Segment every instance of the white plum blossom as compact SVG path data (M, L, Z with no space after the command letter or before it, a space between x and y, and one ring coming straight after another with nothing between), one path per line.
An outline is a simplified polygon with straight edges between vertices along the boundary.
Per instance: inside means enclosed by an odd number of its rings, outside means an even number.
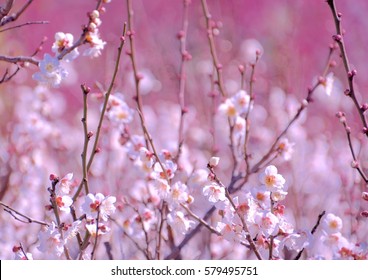
M170 212L167 216L167 221L170 226L176 231L179 233L184 234L188 233L187 232L195 222L190 220L185 217L183 212L179 211L172 211L174 212Z
M162 178L161 179L172 179L174 176L177 169L177 166L173 161L169 160L164 161L166 162L162 162L162 167L161 165L158 161L154 165L154 172L153 170L152 177L156 179Z
M337 252L342 248L351 248L353 247L351 243L339 232L334 233L321 236L321 241L327 246L335 253L339 253Z
M235 120L234 129L234 136L240 138L238 137L243 137L245 134L246 121L245 120L243 117L237 116Z
M64 246L65 242L62 238L61 235L54 222L51 222L53 223L49 226L43 229L39 234L39 239L40 245L36 248L43 253L47 253L52 255L60 257L61 255L64 251Z
M229 223L218 222L216 226L216 230L221 233L223 237L227 240L232 241L238 241L239 239L239 234L241 231L241 227L238 226L233 224L231 225L227 224Z
M252 104L250 104L250 98L249 94L245 91L243 90L239 90L235 95L230 98L228 98L220 105L218 110L230 118L234 120L239 116L246 114L249 110L250 109L252 109Z
M277 148L278 153L287 161L291 159L292 154L294 151L293 146L294 148L295 143L291 143L287 138L285 138L281 140L278 145Z
M84 57L85 56L88 56L94 58L96 58L101 55L102 49L103 51L105 44L106 46L106 42L101 39L97 28L94 28L96 29L92 32L90 32L87 34L86 41L89 43L90 47L83 52Z
M102 194L101 193L97 193L96 195L90 193L85 197L85 201L83 205L82 206L82 211L86 214L88 218L92 218L92 219L97 217L98 212L103 221L107 221L109 216L113 214L114 213L116 208L114 204L116 201L116 197L112 196L108 196L106 197Z
M206 196L207 197L209 202L214 203L216 203L220 201L224 201L227 200L224 188L214 182L211 182L204 186L203 191L204 196Z
M273 201L278 202L276 201L281 201L285 199L287 194L289 193L284 190L276 190L271 193L271 197Z
M145 141L143 136L134 134L134 135L131 136L129 140L126 144L125 147L127 150L128 155L130 159L134 160L141 155L140 154L140 149L145 146Z
M168 180L162 179L155 179L153 183L159 197L163 199L165 199L169 196L170 192L170 187L167 181Z
M340 232L342 228L342 222L341 218L331 213L328 213L323 220L322 225L323 228L327 234L332 234Z
M66 243L74 238L80 230L82 223L80 220L77 220L67 226L64 226L65 233L64 234L64 239Z
M65 69L60 66L60 64L59 60L55 57L50 56L49 54L45 54L44 59L39 62L39 66L40 72L36 72L32 77L34 80L52 87L59 87L63 79L67 77L68 73Z
M73 46L73 41L74 39L72 34L70 33L57 32L55 35L55 41L52 46L52 51L57 55L58 55L66 49L67 49ZM73 60L77 57L78 57L79 53L77 48L74 48L73 50L68 53L64 56L63 60L69 62Z
M325 78L321 84L323 87L325 91L326 95L331 96L332 90L333 90L334 80L334 74L331 72L327 74Z
M73 203L73 202L72 198L67 195L62 195L64 196L56 196L55 201L56 205L58 206L59 210L66 213L70 213L70 207Z
M273 214L269 211L264 211L256 213L255 218L255 222L259 228L262 233L267 237L271 236L276 235L279 229L279 219Z
M21 246L14 246L13 248L14 256L14 260L33 260L33 257L31 253L28 253L23 251Z
M218 165L220 158L218 157L211 157L209 161L209 165L212 167L216 167Z
M154 163L154 154L145 147L141 147L139 151L140 153L140 159L141 161L147 169L151 169L153 167Z
M101 222L96 223L95 220L89 220L85 226L88 231L92 237L101 236L99 235L104 235L109 232L110 232L111 228L107 226ZM98 226L98 231L97 229Z
M252 107L250 103L250 97L245 90L239 90L232 98L232 100L239 115L241 115L247 113L249 109L252 109L249 107Z
M73 179L73 173L69 173L63 177L60 181L57 188L57 192L59 192L63 194L70 194L71 190L72 190L73 184L72 177Z
M106 115L109 120L118 124L125 124L130 123L133 119L134 110L129 107L124 100L122 94L117 93L117 94L109 96L108 105Z
M220 112L233 119L234 119L238 116L238 112L236 109L235 105L231 99L226 99L219 107L219 112Z
M176 182L171 186L170 194L168 197L168 202L171 208L172 209L173 209L179 206L179 204L188 202L189 196L187 192L187 188L186 184L185 184L180 181Z
M285 246L290 250L294 250L298 252L310 245L311 241L311 235L310 233L302 232L296 233L298 232L293 232L295 233L288 234L282 241L280 245L281 246Z
M256 188L256 187L251 189L251 193L256 202L257 203L258 203L261 208L264 209L269 209L271 205L270 196L271 192L265 189L261 188Z
M281 190L284 188L285 180L282 175L278 174L278 171L276 167L272 165L266 167L265 172L260 174L259 179L263 186L268 190L272 192L272 191L276 191Z
M157 219L154 212L150 209L142 205L138 210L139 213L140 214L135 217L135 224L139 223L143 224L143 226L146 231L150 230L157 220Z

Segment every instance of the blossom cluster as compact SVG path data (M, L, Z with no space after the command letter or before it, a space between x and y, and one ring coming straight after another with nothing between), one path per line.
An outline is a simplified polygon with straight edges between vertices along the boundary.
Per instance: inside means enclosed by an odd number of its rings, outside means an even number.
M311 58L316 46L310 47L303 35L299 48L285 43L286 38L293 38L288 22L289 7L283 11L285 18L273 17L281 41L274 45L274 31L262 34L267 28L257 19L237 15L244 3L214 3L204 0L200 3L184 0L180 10L176 1L165 1L165 8L172 7L184 13L181 24L176 13L161 13L158 21L157 2L148 0L144 6L134 1L99 0L94 8L87 2L73 3L89 11L82 27L71 16L70 23L80 28L80 36L62 31L51 22L49 31L53 40L48 47L40 46L31 57L0 55L0 60L12 63L0 78L4 94L0 94L0 142L0 198L1 248L0 257L21 260L44 259L348 259L368 259L366 207L368 196L364 174L368 163L358 160L366 158L368 151L362 136L368 135L366 127L360 128L352 113L356 104L345 102L346 95L358 104L358 118L364 119L368 104L359 105L359 87L354 88L356 70L347 71L349 89L343 89L344 81L335 67L344 66L337 51L343 35L334 35L332 44L327 46L327 63L319 47L318 58ZM28 28L38 29L30 20L26 26L0 30L2 36ZM249 26L249 20L260 34L251 34L235 26ZM20 50L15 37L8 36L3 42L15 45L14 52ZM306 51L311 57L306 68L298 51ZM173 25L160 22L164 17L174 22L179 32L171 34ZM352 136L357 131L364 131L356 139ZM31 73L30 63L38 69ZM65 30L75 30L65 23ZM176 37L180 48L172 43ZM230 5L233 15L227 17Z

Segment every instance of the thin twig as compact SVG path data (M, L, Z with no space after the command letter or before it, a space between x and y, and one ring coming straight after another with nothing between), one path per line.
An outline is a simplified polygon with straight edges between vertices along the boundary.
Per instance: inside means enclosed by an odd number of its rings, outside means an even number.
M316 223L312 229L311 232L312 236L316 231L317 229L323 216L325 215L326 211L324 211L318 215L318 218ZM299 260L301 256L304 251L304 247L297 255L294 259L295 260Z
M107 241L103 243L105 247L107 255L108 255L109 260L113 260L114 259L112 253L112 247L110 243L110 242Z
M344 41L344 36L341 25L341 20L342 16L341 13L338 13L335 4L335 0L326 0L331 10L334 20L336 32L337 34L333 35L333 38L338 45L340 50L341 56L344 66L345 72L347 77L349 88L345 92L346 95L351 98L359 115L361 122L363 126L363 130L364 134L368 137L368 126L365 114L364 114L367 109L367 106L361 105L357 99L354 87L354 82L357 71L354 69L353 71L351 68ZM353 146L352 147L350 128L348 130L346 122L343 122L347 135L349 146L354 162L356 166L355 167L366 184L368 183L368 179L367 176L361 168L359 167L357 158L355 154Z
M111 94L119 68L122 50L125 42L126 27L126 23L124 23L122 36L121 39L120 44L118 48L116 61L115 64L114 70L109 87L105 95L103 106L101 111L99 120L93 145L92 149L87 165L86 171L88 172L92 164L95 155L98 151L97 146L98 148L98 143L101 131L102 125L107 107L109 98ZM77 191L73 197L73 201L75 201L79 195L85 183L82 181L79 186L77 190Z
M329 6L333 15L336 30L337 34L332 37L337 43L340 49L341 55L349 85L349 91L347 95L351 98L357 110L364 128L368 129L368 125L364 113L358 101L355 93L354 84L354 79L356 75L356 70L352 70L349 61L345 46L341 24L341 19L342 15L336 11L335 0L326 0ZM368 137L368 133L366 133L367 138Z
M4 26L6 24L10 22L16 21L21 15L29 6L33 1L34 0L28 0L19 11L15 13L10 16L6 16L2 17L0 22L0 26ZM13 1L7 1L8 3L11 2L11 6ZM9 10L10 12L10 8L11 8L10 6Z
M213 167L208 164L208 168L211 174L213 179L217 184L223 188L224 188L226 197L229 201L235 212L239 218L242 224L242 227L245 234L247 240L251 249L255 254L258 260L262 260L263 259L256 246L252 238L251 237L249 229L243 215L239 212L238 208L235 204L230 194L229 190L222 182L217 176L215 172Z
M181 61L179 75L179 90L178 95L180 107L181 113L180 111L180 116L178 136L178 143L177 154L174 161L178 162L182 151L182 147L184 140L183 132L184 124L184 116L187 111L185 104L185 94L186 74L185 69L186 61L190 59L190 55L188 53L186 49L186 43L188 28L188 7L190 2L187 0L183 0L183 12L182 29L179 33L178 37L180 41L180 47Z
M208 224L205 220L201 218L190 210L187 206L181 203L180 205L184 208L189 215L201 224L207 228L210 232L219 236L222 236L221 232L217 231L215 228Z
M10 63L14 63L14 64L18 63L22 63L27 62L35 65L38 66L39 62L37 59L31 57L23 56L19 56L13 57L4 55L0 55L0 61L4 61Z
M134 98L137 104L138 109L141 113L141 118L140 116L142 130L144 130L144 124L145 120L143 112L142 98L139 87L140 83L142 77L140 75L138 71L138 68L136 60L135 43L134 38L135 34L133 21L134 13L131 0L127 0L128 20L128 30L127 34L129 38L130 45L130 49L129 56L130 57L133 70L134 79L135 85L135 96ZM146 138L146 134L144 134L146 147L148 148L148 144L149 140Z
M203 12L205 17L206 21L207 34L210 48L211 54L213 61L214 68L216 69L217 77L218 78L217 83L220 91L223 97L227 97L228 95L225 88L223 80L222 71L222 65L219 61L217 54L216 47L214 40L213 34L213 30L211 25L212 21L212 17L210 13L208 8L207 1L205 0L201 0Z
M11 215L14 219L19 221L23 223L34 223L39 224L45 226L49 226L49 224L43 221L37 220L30 217L18 211L6 204L1 201L0 200L0 205L4 207L4 211L5 211ZM20 217L26 220L23 220L18 217Z
M170 259L174 259L179 255L182 248L187 245L190 240L199 232L203 225L202 223L198 223L196 227L186 234L184 238L180 243L180 244L176 246L172 249L171 253L166 256L165 259L166 260ZM235 176L237 177L233 177L231 181L227 187L231 194L233 189L234 191L234 185L243 177L239 176ZM215 206L212 206L205 214L202 219L202 220L207 221L212 215L215 212L216 208Z
M254 173L258 171L264 162L268 161L268 160L272 155L275 151L275 149L277 145L281 139L285 135L296 120L298 120L301 114L307 107L310 102L312 102L312 96L317 87L321 85L321 80L317 80L319 81L316 81L312 88L309 88L307 93L307 97L302 101L297 111L293 117L288 123L284 129L277 137L274 141L267 153L265 153L263 157L250 169L249 173ZM333 54L334 48L330 48L329 53L327 59L326 65L321 76L321 77L325 77L327 73L331 66L330 62L332 54Z
M14 29L29 25L43 24L47 24L50 22L48 21L30 21L17 25L6 28L0 30L0 33Z
M248 145L250 130L250 122L249 118L251 109L254 101L254 94L253 90L255 79L255 70L257 63L259 59L259 55L257 51L256 54L256 58L255 62L251 64L251 71L249 83L249 96L250 98L248 106L247 111L244 117L245 123L245 128L244 153L244 157L246 168L246 174L248 174L250 169L250 165L249 160L250 156L248 153Z
M100 210L98 210L97 214L97 218L95 219L96 223L96 233L95 240L91 254L91 259L92 261L95 257L95 253L97 248L98 238L99 226Z

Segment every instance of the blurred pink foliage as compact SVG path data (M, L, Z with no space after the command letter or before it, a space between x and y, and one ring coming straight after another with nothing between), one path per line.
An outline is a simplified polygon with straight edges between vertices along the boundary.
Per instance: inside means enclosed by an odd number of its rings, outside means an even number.
M190 57L185 63L184 108L180 107L179 97L181 52L180 47L184 1L133 1L135 60L141 80L139 85L146 128L157 151L139 149L146 146L136 102L136 91L130 53L129 34L125 38L119 70L106 111L96 153L88 175L89 197L83 189L75 204L79 216L94 209L88 199L95 201L100 217L98 246L90 245L85 252L75 243L76 232L91 232L90 244L94 244L95 216L86 222L85 229L78 223L71 223L70 209L60 208L65 234L60 237L50 205L50 174L64 179L55 186L63 186L69 190L56 194L58 203L72 203L62 196L74 193L83 180L83 165L81 157L85 137L81 120L83 113L83 95L81 83L92 89L88 94L88 127L94 140L104 97L112 77L124 23L128 21L126 1L111 0L100 14L99 36L106 44L98 57L80 56L69 62L59 61L68 73L57 88L47 88L39 85L31 76L39 70L32 63L22 69L8 82L0 84L0 200L26 216L48 223L46 227L36 223L20 223L5 211L0 211L0 259L9 259L21 256L19 244L36 259L65 258L62 238L75 238L69 248L71 257L87 258L96 248L95 259L137 259L169 256L199 222L190 213L202 218L212 205L218 207L207 223L225 234L218 236L203 226L175 256L185 259L232 259L255 258L254 252L232 235L240 229L226 227L222 211L234 211L218 203L227 199L216 179L228 186L237 174L244 176L246 166L242 149L232 153L229 138L228 105L218 89L206 29L206 20L199 0L192 0L188 7L188 29L186 35L186 49ZM344 127L335 116L338 111L344 111L352 132L352 143L358 154L360 167L364 170L368 169L366 140L360 120L353 103L343 93L348 86L339 51L335 50L332 58L337 64L327 72L333 72L334 78L330 96L326 92L326 86L319 85L313 94L312 101L288 130L279 147L279 154L260 166L237 192L231 194L239 210L243 202L252 210L251 196L259 198L258 205L272 207L260 198L267 191L254 188L267 184L264 175L282 175L273 197L275 208L272 212L258 212L250 223L261 226L249 230L264 258L268 258L269 237L280 229L286 236L274 239L274 258L292 258L304 247L302 258L367 258L368 221L359 214L368 208L361 196L367 185L351 165L352 159ZM264 156L295 114L308 93L308 88L317 82L325 67L335 29L330 9L324 1L283 0L273 1L208 0L218 58L221 63L224 86L229 97L235 97L242 88L239 65L245 65L245 93L249 94L252 58L258 48L262 53L255 67L255 79L252 83L254 102L249 110L248 160L251 167ZM10 56L31 56L43 40L48 37L35 57L41 61L45 54L51 54L56 32L72 33L76 41L97 1L34 1L14 24L42 20L50 23L24 26L0 33L0 54ZM368 88L368 67L366 61L368 1L337 1L338 11L342 12L344 38L351 65L357 70L355 91L358 99L365 103L364 93ZM239 118L233 136L234 142L244 137L245 125ZM180 156L177 161L179 129L183 109L183 143ZM309 234L323 211L328 213L314 234ZM13 66L0 60L0 75ZM220 157L218 164L208 169L207 164L212 157ZM277 166L276 173L264 173L267 164ZM53 247L44 239L47 234L56 242ZM12 10L16 10L27 1L16 1ZM162 239L159 256L156 252L158 239ZM164 230L158 230L166 212ZM280 224L279 216L293 228L288 232L288 224ZM79 46L81 55L88 46ZM234 171L234 156L239 163ZM286 197L277 201L285 193Z

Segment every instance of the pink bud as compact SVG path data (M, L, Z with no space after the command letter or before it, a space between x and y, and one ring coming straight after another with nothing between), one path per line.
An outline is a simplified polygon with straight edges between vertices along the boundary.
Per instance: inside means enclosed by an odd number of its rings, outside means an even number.
M54 174L50 174L49 176L49 180L52 181L56 180L58 177L58 176Z
M355 160L353 160L351 164L351 167L354 168L359 168L359 163Z
M360 108L362 112L366 112L364 111L368 110L368 104L367 103L363 103L365 104L362 104Z
M185 32L182 30L180 31L179 31L177 35L177 39L181 40L179 39L181 39L185 36Z
M363 217L368 218L368 211L364 210L366 211L363 211L359 214Z
M218 165L220 158L218 157L211 157L209 161L209 166L212 167L216 167Z
M337 42L341 42L342 40L342 36L339 34L335 35L333 35L332 38Z
M367 201L368 201L368 192L363 192L362 194L362 198Z

